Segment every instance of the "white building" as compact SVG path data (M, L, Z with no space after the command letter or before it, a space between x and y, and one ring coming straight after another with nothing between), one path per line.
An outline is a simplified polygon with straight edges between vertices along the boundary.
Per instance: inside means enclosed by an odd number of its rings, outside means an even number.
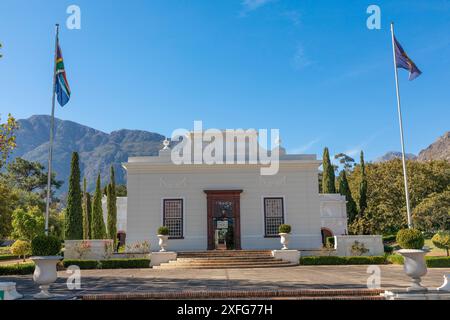
M152 250L158 250L157 228L163 225L169 227L170 233L169 249L177 251L225 249L279 249L278 225L285 223L292 226L290 247L294 249L310 250L321 249L323 241L322 229L330 230L334 235L347 233L345 199L339 196L318 194L318 168L321 164L314 155L290 155L280 152L279 170L276 175L264 176L260 174L261 164L186 164L176 165L171 161L170 149L160 151L159 156L151 157L131 157L123 165L127 172L127 187L128 191L126 229L126 243L150 241Z

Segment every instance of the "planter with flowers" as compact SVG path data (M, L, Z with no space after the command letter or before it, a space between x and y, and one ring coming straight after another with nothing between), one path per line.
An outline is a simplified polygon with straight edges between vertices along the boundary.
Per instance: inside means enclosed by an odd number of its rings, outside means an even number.
M291 231L291 226L286 224L283 224L279 226L279 231L280 241L282 245L283 245L282 250L288 250L289 238Z

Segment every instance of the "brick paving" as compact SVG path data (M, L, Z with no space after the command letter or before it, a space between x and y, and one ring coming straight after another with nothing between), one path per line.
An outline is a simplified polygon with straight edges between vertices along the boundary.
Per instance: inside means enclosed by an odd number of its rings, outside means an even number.
M254 269L175 270L153 269L82 270L82 289L77 291L71 291L67 289L66 280L69 276L65 271L59 272L59 279L52 287L51 291L60 295L59 299L69 299L84 295L120 293L141 293L187 291L210 291L237 290L241 291L258 290L275 290L324 289L351 289L366 288L367 278L371 275L367 273L367 266L295 266L297 267ZM403 272L402 266L390 265L380 266L381 274L381 289L403 289L409 285L409 279ZM28 298L39 291L37 287L33 282L31 276L0 276L0 282L9 281L17 282L17 290ZM443 281L443 275L450 272L449 268L443 269L429 269L428 273L423 280L423 284L430 288L439 287Z

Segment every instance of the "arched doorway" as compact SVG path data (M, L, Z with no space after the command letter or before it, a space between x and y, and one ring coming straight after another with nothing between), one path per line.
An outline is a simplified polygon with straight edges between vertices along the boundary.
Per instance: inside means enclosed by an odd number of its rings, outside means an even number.
M321 233L323 246L325 247L326 245L326 240L328 237L332 237L334 236L333 233L330 229L326 228L321 228Z

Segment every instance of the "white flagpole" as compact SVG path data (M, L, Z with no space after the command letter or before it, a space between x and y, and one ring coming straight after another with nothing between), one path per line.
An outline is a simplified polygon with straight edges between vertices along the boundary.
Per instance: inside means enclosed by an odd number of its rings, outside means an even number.
M45 234L48 235L49 231L49 216L51 197L51 188L52 166L53 147L54 135L54 117L55 109L56 87L56 64L59 36L59 24L55 24L55 43L54 66L53 83L52 106L50 131L49 155L48 158L48 168L47 191L46 203L45 224Z
M403 126L402 117L401 104L399 88L398 73L396 62L396 57L394 35L394 23L391 23L391 30L393 53L394 63L395 77L396 87L397 103L399 122L402 153L402 160L404 180L405 191L407 211L408 224L408 228L412 228L412 221L410 209L409 197L408 184L406 162L404 141Z

